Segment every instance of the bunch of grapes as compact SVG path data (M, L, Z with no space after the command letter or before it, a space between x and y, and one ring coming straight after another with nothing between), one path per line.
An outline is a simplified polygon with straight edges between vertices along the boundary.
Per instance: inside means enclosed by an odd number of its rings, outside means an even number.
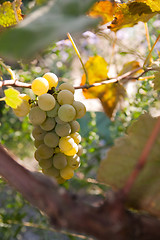
M80 125L76 120L84 116L86 112L86 109L83 103L74 100L74 87L68 83L63 83L56 89L58 82L57 76L53 73L47 73L42 77L38 77L33 81L31 86L32 90L37 97L35 100L31 100L29 96L25 95L22 96L22 104L16 109L14 111L17 116L22 117L29 113L29 119L34 127L32 133L34 140L34 144L36 148L35 155L35 159L38 161L43 173L56 179L58 183L62 183L73 177L75 171L80 165L80 155L82 154L81 137L79 133Z

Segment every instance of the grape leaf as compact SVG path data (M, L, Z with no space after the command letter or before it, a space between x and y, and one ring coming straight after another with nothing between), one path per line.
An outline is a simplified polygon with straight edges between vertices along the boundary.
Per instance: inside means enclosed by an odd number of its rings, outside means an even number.
M17 24L17 22L22 20L23 18L21 12L21 8L22 1L20 0L15 0L12 2L7 1L0 5L0 28L2 29L4 28L13 26Z
M39 52L51 43L66 37L67 32L73 33L74 32L83 31L94 25L98 23L99 20L90 18L86 16L86 13L91 6L95 3L95 0L88 0L84 1L78 0L58 0L56 1L48 1L46 5L40 7L31 13L13 29L10 29L4 32L0 36L0 55L3 57L7 57L13 59L29 59L35 56L35 54ZM14 48L11 42L11 38L14 44Z
M154 86L155 91L156 90L160 90L160 71L158 71L154 74L155 78L153 80Z
M118 102L125 93L123 86L118 83L109 83L111 84L102 85L90 88L91 89L83 89L83 95L84 95L86 99L91 98L96 98L100 99L101 102L105 112L106 113L108 117L112 118ZM99 56L95 56L89 58L85 65L88 75L89 84L95 84L93 83L101 82L107 78L108 69L107 68L107 63L103 57ZM86 77L84 73L81 81L81 85L84 85L86 82Z
M133 170L142 151L148 139L157 120L157 118L153 118L147 113L140 116L129 128L126 136L120 138L115 142L115 146L112 147L107 154L106 158L101 162L98 172L98 179L99 181L111 186L116 189L121 189L124 185ZM155 215L160 216L160 193L159 189L160 183L160 153L159 149L160 141L160 134L159 134L153 147L148 157L148 161L138 177L129 195L128 202L128 206L138 209L145 210Z
M22 100L19 96L20 92L13 88L8 88L10 89L4 90L5 95L5 99L4 99L7 105L15 109L16 108L22 103Z
M96 3L92 9L91 8L90 16L101 16L103 20L102 24L108 23L108 22L112 21L108 28L115 32L122 28L127 27L131 27L138 23L139 21L146 22L152 17L158 13L160 12L160 7L159 0L152 1L150 0L141 0L129 1L126 3L118 4L120 3L115 3L111 5L108 0L105 1ZM107 9L108 5L109 6L111 7Z

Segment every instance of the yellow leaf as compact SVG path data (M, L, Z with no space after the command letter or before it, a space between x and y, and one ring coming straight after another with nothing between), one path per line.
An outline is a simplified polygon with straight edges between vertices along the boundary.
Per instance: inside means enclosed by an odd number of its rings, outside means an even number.
M0 6L0 28L4 28L13 26L17 24L17 22L22 20L23 19L22 16L20 7L22 3L22 1L20 0L15 0L12 2L7 1L5 2L1 5Z
M5 95L5 99L4 99L7 105L15 109L16 108L22 103L22 99L20 98L20 94L18 90L17 92L17 90L13 88L8 88L10 89L4 90Z
M86 99L87 98L96 98L100 99L102 105L104 109L104 110L108 117L112 118L117 105L117 104L122 96L124 96L125 91L123 87L118 83L109 83L111 84L102 85L94 87L92 87L88 89L83 89L83 93ZM89 84L93 84L97 82L101 82L105 80L107 77L108 70L107 67L107 62L102 57L98 56L93 56L95 57L90 57L88 61L86 62L85 67L88 73L88 76ZM81 81L81 85L84 85L86 82L86 78L84 74Z
M99 1L101 2L96 2L91 9L89 13L89 16L94 17L102 17L103 21L103 25L104 24L113 20L113 16L117 6L117 3L113 3L109 1Z
M158 13L160 12L160 4L159 0L151 1L153 0L141 0L129 1L126 3L118 4L120 3L112 3L108 0L105 1L101 1L96 3L88 14L92 17L102 17L103 21L102 24L108 23L112 21L110 25L107 27L116 32L118 30L125 27L131 27L138 23L139 21L146 22L152 17Z

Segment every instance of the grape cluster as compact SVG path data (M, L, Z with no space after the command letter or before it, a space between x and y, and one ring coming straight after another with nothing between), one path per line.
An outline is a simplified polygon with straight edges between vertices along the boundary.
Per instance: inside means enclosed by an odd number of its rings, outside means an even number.
M34 101L25 97L23 102L28 106L29 106L26 111L28 113L29 111L29 119L34 127L32 133L34 140L34 144L36 148L35 155L35 159L38 161L43 173L49 176L55 177L58 183L62 183L69 179L73 177L75 171L80 165L80 155L82 154L81 137L78 132L80 128L79 122L75 120L84 116L86 112L86 109L83 103L74 100L74 88L71 84L67 83L63 83L56 89L58 83L58 79L56 75L52 73L47 73L42 77L38 77L33 81L31 86L32 90L37 97Z

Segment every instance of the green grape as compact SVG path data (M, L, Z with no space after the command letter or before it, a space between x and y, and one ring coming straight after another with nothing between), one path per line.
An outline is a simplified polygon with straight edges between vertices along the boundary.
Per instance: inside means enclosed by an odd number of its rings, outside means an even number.
M71 84L67 83L62 83L58 88L58 90L68 90L74 94L75 90L73 86Z
M49 111L47 111L47 115L48 117L52 117L52 118L57 116L58 114L58 110L60 106L56 100L56 102L55 107L53 109Z
M35 126L34 127L32 133L33 138L37 140L43 140L44 137L46 132L39 126L37 125Z
M56 115L55 120L57 123L58 124L63 124L67 123L63 121L57 116Z
M15 109L13 109L14 114L18 117L22 117L26 116L29 112L31 107L30 106L28 102L29 101L27 101L23 99L22 98L22 103Z
M46 117L46 112L45 112L42 110L37 106L36 106L32 108L31 109L29 115L29 119L32 124L35 125L39 125L43 123L45 121Z
M75 170L80 166L80 157L76 154L73 156L67 156L67 165Z
M76 144L79 144L81 141L81 136L78 132L74 132L76 133L73 133L70 135L74 140Z
M78 121L75 120L70 122L69 123L71 127L71 133L78 132L80 129L80 125Z
M40 126L43 130L48 131L52 130L55 126L55 119L53 118L47 117L46 119Z
M74 120L76 116L76 112L75 108L71 105L67 104L65 104L61 106L58 111L58 116L61 120L65 122L69 122Z
M39 96L48 92L49 88L49 84L47 80L46 79L42 77L39 77L35 79L32 83L31 88L34 94L38 95Z
M56 100L55 100L54 96L53 96L50 94L46 93L38 97L38 104L39 108L43 110L44 111L49 111L54 108L55 104L56 104Z
M45 175L56 178L60 176L60 171L54 167L53 166L47 169L43 169L42 167L42 171Z
M34 146L37 148L42 144L44 143L43 140L39 140L35 139L34 142Z
M54 155L53 158L53 164L55 168L59 169L63 169L65 166L66 168L67 162L66 156L62 153L58 153Z
M73 168L72 168L68 166L66 166L66 167L60 170L60 174L62 178L68 180L66 179L70 179L74 176L74 172Z
M79 144L78 146L78 150L77 155L80 156L83 154L83 149L82 145Z
M58 145L59 141L59 139L58 135L54 132L48 132L44 137L44 143L49 147L54 148Z
M39 164L41 168L46 169L50 168L51 166L52 168L53 161L53 157L52 157L48 159L43 159L39 160Z
M83 117L86 113L86 108L84 104L78 101L74 101L73 104L72 104L76 111L76 118L78 119Z
M62 151L67 151L71 150L74 146L75 142L74 142L73 138L69 137L71 136L67 136L65 137L61 137L59 141L59 147L61 150Z
M71 150L67 151L63 151L64 154L68 156L74 156L78 151L78 147L76 143L74 142L73 148Z
M69 124L67 123L63 124L56 124L55 131L56 132L58 136L63 137L69 135L71 132L71 128Z
M54 73L48 72L44 74L43 77L44 78L48 81L49 85L49 89L53 88L51 87L56 87L58 84L58 78Z
M34 157L38 162L42 160L42 159L39 155L37 151L37 149L34 154Z
M51 148L44 144L41 144L37 149L36 151L40 158L43 159L47 159L53 156L54 150L55 149Z
M60 105L67 104L72 104L74 100L74 96L73 93L67 90L63 90L59 92L57 96L57 100Z

